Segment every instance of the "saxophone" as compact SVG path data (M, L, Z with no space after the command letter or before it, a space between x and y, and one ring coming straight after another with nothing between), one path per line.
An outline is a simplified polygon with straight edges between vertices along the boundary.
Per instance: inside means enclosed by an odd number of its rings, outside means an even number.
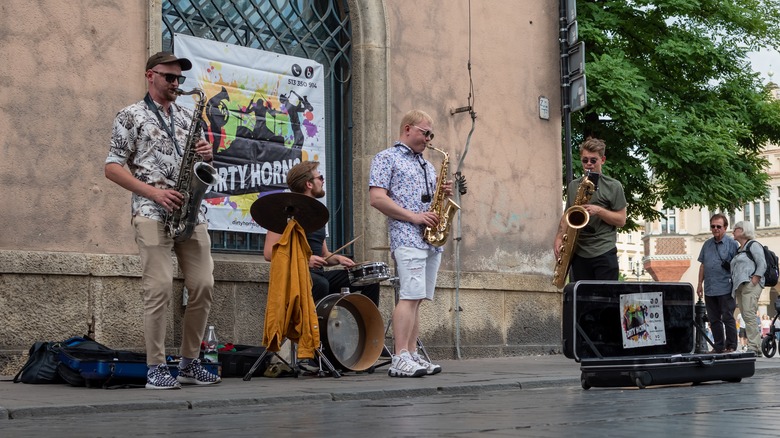
M201 117L206 101L204 91L195 88L187 92L180 89L175 90L177 95L190 95L197 94L199 98L197 102L187 136L186 145L182 158L178 178L174 189L183 195L183 202L180 208L166 214L164 220L164 224L167 235L177 242L185 241L189 239L197 223L201 203L207 189L218 184L219 178L216 169L212 166L202 161L202 157L196 153L195 146L201 137Z
M459 205L450 198L445 198L443 186L447 180L449 161L449 155L445 152L428 144L426 147L441 153L444 156L432 202L429 211L437 214L439 218L438 224L435 228L427 226L424 231L423 239L428 243L434 246L439 247L445 244L449 234L449 230L454 214L460 209Z
M588 172L583 178L582 182L579 184L573 205L566 210L564 217L567 225L563 239L562 245L559 249L559 256L555 266L552 285L562 289L569 269L571 259L579 232L579 230L587 225L590 219L589 214L582 205L588 203L596 189L598 181L599 174Z

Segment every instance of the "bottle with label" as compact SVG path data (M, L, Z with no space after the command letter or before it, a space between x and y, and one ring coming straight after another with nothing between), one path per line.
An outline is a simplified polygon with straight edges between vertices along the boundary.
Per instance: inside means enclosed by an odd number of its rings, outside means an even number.
M218 341L214 325L209 325L206 338L206 348L204 354L204 361L214 363L218 362Z

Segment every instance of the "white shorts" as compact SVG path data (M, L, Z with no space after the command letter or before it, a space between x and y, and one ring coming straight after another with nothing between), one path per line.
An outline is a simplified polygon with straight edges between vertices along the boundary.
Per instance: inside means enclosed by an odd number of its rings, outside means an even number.
M436 281L442 253L431 250L426 250L408 247L399 247L394 251L393 256L395 260L397 274L400 282L399 299L406 300L419 300L424 299L433 300Z

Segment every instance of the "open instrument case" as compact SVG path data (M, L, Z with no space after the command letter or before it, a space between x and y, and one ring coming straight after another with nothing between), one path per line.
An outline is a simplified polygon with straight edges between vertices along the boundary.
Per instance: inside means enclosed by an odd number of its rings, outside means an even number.
M636 386L640 388L653 385L692 383L721 380L735 383L755 373L755 357L753 353L694 353L696 329L694 322L694 291L690 283L581 281L566 285L563 294L563 349L565 356L580 363L582 388Z

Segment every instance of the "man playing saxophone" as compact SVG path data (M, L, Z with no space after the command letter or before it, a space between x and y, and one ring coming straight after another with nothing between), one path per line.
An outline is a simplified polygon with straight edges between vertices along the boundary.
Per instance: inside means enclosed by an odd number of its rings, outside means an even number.
M392 315L394 343L394 353L388 374L393 377L416 377L441 372L441 366L431 363L417 353L417 343L419 328L419 308L424 299L432 301L442 252L441 245L435 246L423 240L426 227L436 227L441 219L438 214L430 209L433 200L442 198L440 191L447 196L451 195L452 182L448 181L437 184L436 168L421 155L434 137L432 129L433 120L426 112L413 110L405 114L401 122L399 138L391 147L380 152L372 160L369 179L370 205L388 217L390 245L400 283L399 298Z
M602 174L602 167L606 161L605 151L606 146L603 140L588 137L580 146L580 158L585 174L599 174L598 183L588 202L581 206L589 214L589 221L579 231L570 261L570 281L589 280L618 280L619 272L616 243L617 229L626 224L626 202L623 188L620 182ZM554 254L557 261L561 256L560 250L568 227L565 214L563 215L554 242ZM585 176L571 181L567 188L567 196L566 211L574 204L581 183Z
M176 90L186 79L181 73L192 68L192 62L168 52L159 52L148 59L145 71L148 92L144 99L120 110L114 121L109 151L105 166L105 174L107 178L132 193L131 204L132 220L141 260L144 309L144 332L148 370L146 389L176 389L181 387L180 383L201 385L219 383L220 377L207 371L198 360L200 347L212 301L213 280L213 262L210 251L211 243L203 213L199 212L198 222L190 238L178 243L165 231L164 220L167 214L181 207L184 195L174 189L187 146L191 144L206 163L212 161L212 148L202 136L199 140L187 138L192 123L199 123L199 119L186 109L175 103L178 95ZM166 319L172 292L173 275L172 250L176 253L189 295L182 325L181 361L177 378L173 378L168 368L165 351Z

